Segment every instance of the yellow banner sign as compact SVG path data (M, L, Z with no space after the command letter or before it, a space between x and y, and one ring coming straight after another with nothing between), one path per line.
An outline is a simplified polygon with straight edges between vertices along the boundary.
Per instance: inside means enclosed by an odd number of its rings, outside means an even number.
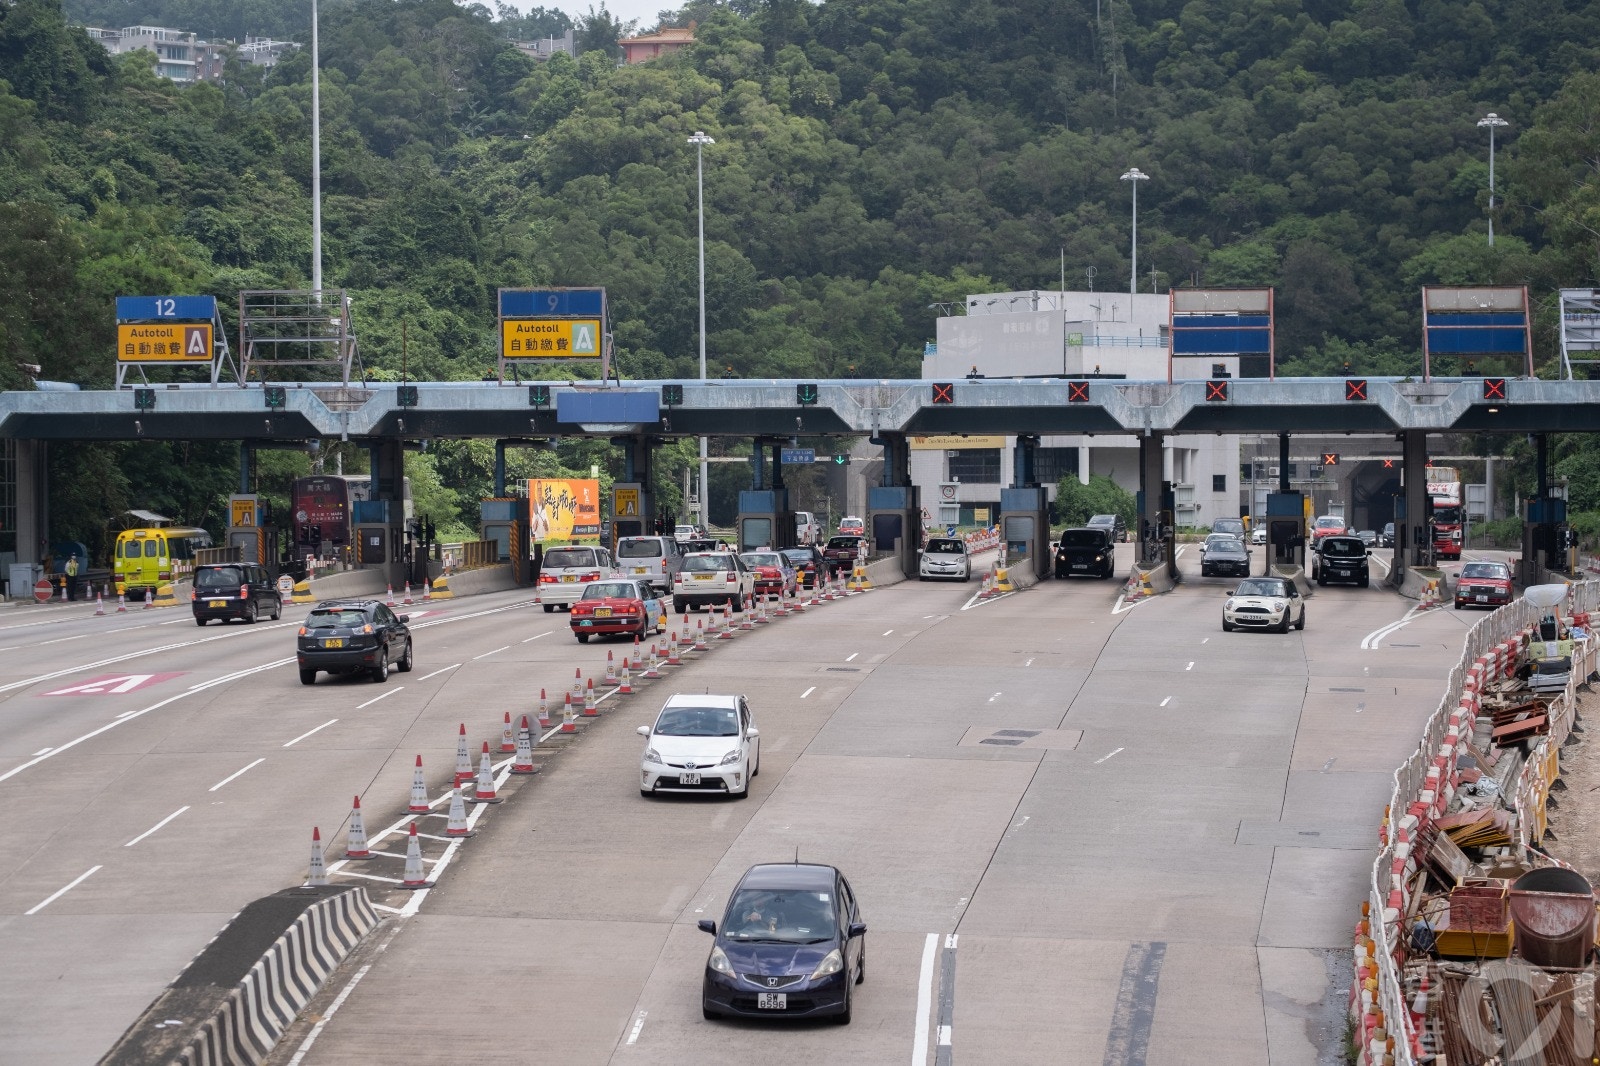
M208 323L163 323L153 324L118 325L117 357L119 362L185 362L208 363L212 360L212 325Z
M614 488L614 514L618 517L639 517L639 490L632 488Z
M1003 435L940 435L936 436L914 436L910 438L910 449L915 450L936 450L995 449L1004 447L1006 439Z
M531 520L530 536L532 543L554 545L576 542L596 543L600 533L599 484L598 479L531 479L528 484Z
M230 497L231 515L231 527L257 527L258 502L256 496L240 497Z
M503 359L558 358L599 358L601 353L600 320L584 319L506 319L501 321L501 350Z

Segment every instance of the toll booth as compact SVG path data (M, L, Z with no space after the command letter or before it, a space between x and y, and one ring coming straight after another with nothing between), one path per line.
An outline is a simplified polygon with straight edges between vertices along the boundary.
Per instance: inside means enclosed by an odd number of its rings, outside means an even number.
M795 516L790 507L787 488L741 490L739 497L739 512L736 525L736 547L740 552L764 548L781 549L795 546L797 534Z
M355 532L355 562L361 567L383 568L391 584L396 576L395 565L401 563L398 547L401 531L398 527L398 506L387 499L352 500L353 523Z
M1268 493L1264 522L1267 530L1266 563L1265 574L1270 574L1273 565L1306 567L1307 520L1306 515L1307 500L1300 492Z
M613 483L611 514L611 535L605 547L614 551L618 541L624 537L652 535L654 530L651 524L653 511L650 496L643 484L638 482L626 483ZM670 535L672 531L668 529L665 534Z
M1002 540L1005 545L1005 559L1012 568L1020 567L1040 578L1045 577L1052 563L1049 544L1050 532L1047 491L1041 487L1002 488L999 522Z
M523 498L512 497L480 500L480 540L495 542L495 557L497 561L511 562L514 580L520 585L528 583L532 578L529 565L529 549L527 541L528 521L528 501Z
M869 486L866 527L871 554L896 556L903 574L909 577L917 575L919 562L918 553L921 546L921 508L918 488L912 485Z
M259 496L241 494L230 496L230 522L226 535L227 547L238 549L240 562L267 564L273 553L269 551L270 536L264 522L264 507ZM270 559L275 565L277 559Z
M1528 500L1522 536L1522 557L1519 578L1526 585L1542 583L1539 568L1562 573L1568 573L1570 565L1567 530L1567 500L1548 496Z

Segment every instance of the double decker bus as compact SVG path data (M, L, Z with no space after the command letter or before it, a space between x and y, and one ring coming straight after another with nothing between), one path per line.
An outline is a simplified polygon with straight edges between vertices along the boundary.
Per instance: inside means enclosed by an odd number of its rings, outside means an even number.
M323 474L295 479L291 487L291 555L298 560L310 557L329 559L341 557L353 546L356 505L371 498L371 479L369 475ZM408 523L413 516L410 480L406 477L403 484L403 520Z

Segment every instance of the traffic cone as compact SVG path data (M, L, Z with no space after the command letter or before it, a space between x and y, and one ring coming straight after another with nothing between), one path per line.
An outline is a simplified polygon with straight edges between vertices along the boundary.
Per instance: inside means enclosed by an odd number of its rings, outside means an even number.
M391 608L398 606L393 595L392 584L386 585L386 594L385 605Z
M460 787L452 788L451 801L448 814L448 820L445 835L452 838L463 838L475 835L475 831L468 826L465 807Z
M475 792L471 802L491 804L502 802L497 796L491 763L488 743L486 740L483 744Z
M683 635L683 642L682 646L687 647L692 646L692 641L690 636L689 617L688 611L686 609L681 616L681 631Z
M471 762L465 725L463 722L459 729L456 754L456 762L453 785L458 788L463 784L472 780L475 775Z
M118 605L115 613L126 613L127 609L125 596L124 592L119 591L118 596Z
M408 579L404 586L404 592L402 602L405 606L410 606L414 604L411 587Z
M618 684L618 679L616 674L614 660L612 651L608 649L607 657L606 670L603 679L603 683L607 685L614 685Z
M537 718L537 722L540 729L546 729L550 728L552 723L549 715L548 706L548 702L545 689L541 688Z
M432 597L432 583L431 579L424 579L424 590L422 599L424 603L430 602Z
M676 637L676 634L669 634L666 663L667 666L680 666L682 662L679 652L679 642ZM652 669L656 669L656 665L653 660L652 665Z
M780 594L777 599L771 614L773 618L785 617L788 612L784 597Z
M747 601L741 613L741 620L738 628L742 631L752 631L757 620L765 622L764 613L759 619L753 616L760 612L764 612L764 600L759 607L755 602Z
M533 738L530 732L527 716L523 716L517 738L517 748L516 757L510 770L512 775L530 775L537 772L537 768L532 761Z
M144 609L151 609L153 605L152 600L152 590L147 587L146 589L145 596Z
M625 656L622 663L620 682L617 692L623 695L629 695L633 694L633 690L631 686L630 671L630 663L628 657ZM652 642L652 656L655 646Z
M656 644L653 640L650 649L650 655L647 667L642 673L643 678L652 680L659 679L663 676L660 670L660 664L658 658L658 650ZM677 654L674 647L673 654Z
M717 639L722 640L729 640L734 639L736 635L731 620L731 607L725 607L722 616L721 627L717 635Z
M306 884L310 886L326 886L328 882L322 843L319 828L314 827L311 848L311 853L307 880Z
M572 697L570 692L565 694L565 703L563 713L563 720L559 730L565 734L572 734L578 732L574 715Z
M704 627L704 621L701 619L696 619L696 635L692 646L694 650L709 650Z
M410 824L404 873L404 879L401 883L402 888L414 890L433 887L434 883L425 878L416 821Z
M584 685L581 668L575 668L575 679L572 692L575 698L582 699Z
M94 614L97 616L103 616L106 614L101 593L96 593L96 608Z
M588 682L585 692L582 713L584 717L598 717L599 713L597 708L593 680L591 677Z
M515 753L516 749L515 735L509 710L504 713L503 733L499 751L503 754Z
M422 758L419 753L416 758L410 801L407 812L416 813L426 813L431 809L427 799L426 785L422 763Z
M349 829L347 833L346 859L355 860L370 859L374 857L369 848L360 805L360 798L358 794L354 799Z

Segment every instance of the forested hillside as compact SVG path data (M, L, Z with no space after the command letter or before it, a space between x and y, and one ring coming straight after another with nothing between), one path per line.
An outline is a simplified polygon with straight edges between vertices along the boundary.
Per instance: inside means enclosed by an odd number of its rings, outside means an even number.
M575 25L582 54L536 65L509 41L563 32L567 16L428 0L323 0L321 30L325 285L351 289L365 366L374 380L399 377L402 331L412 376L477 380L493 367L495 291L501 286L605 285L624 378L696 375L695 154L686 137L704 129L709 361L740 376L914 376L939 302L990 289L1056 288L1064 252L1069 288L1094 266L1101 289L1128 286L1129 166L1149 174L1139 198L1141 286L1251 285L1277 287L1283 373L1327 373L1347 360L1369 374L1418 370L1418 287L1431 283L1527 283L1546 311L1556 287L1596 284L1600 7L1575 0L1137 0L699 0L667 14L669 25L697 24L695 47L683 55L629 68L616 66L617 21L600 5ZM43 376L103 388L110 380L115 294L213 293L228 307L240 290L310 285L310 54L301 51L270 71L234 64L223 84L179 88L153 75L148 54L112 58L72 25L167 25L217 37L309 37L309 5L235 0L0 0L0 388L26 387L19 363L43 366ZM238 476L232 447L100 446L55 449L60 502L55 514L87 541L106 511L134 505L213 522ZM449 443L417 461L418 500L443 526L487 489L486 447ZM1491 110L1511 121L1497 139L1496 245L1487 246L1489 140L1476 121ZM586 468L595 456L572 444L561 455L517 460ZM1574 505L1600 504L1600 480L1590 473ZM1562 444L1563 464L1592 468L1576 441ZM1545 366L1556 352L1549 328L1538 339Z

